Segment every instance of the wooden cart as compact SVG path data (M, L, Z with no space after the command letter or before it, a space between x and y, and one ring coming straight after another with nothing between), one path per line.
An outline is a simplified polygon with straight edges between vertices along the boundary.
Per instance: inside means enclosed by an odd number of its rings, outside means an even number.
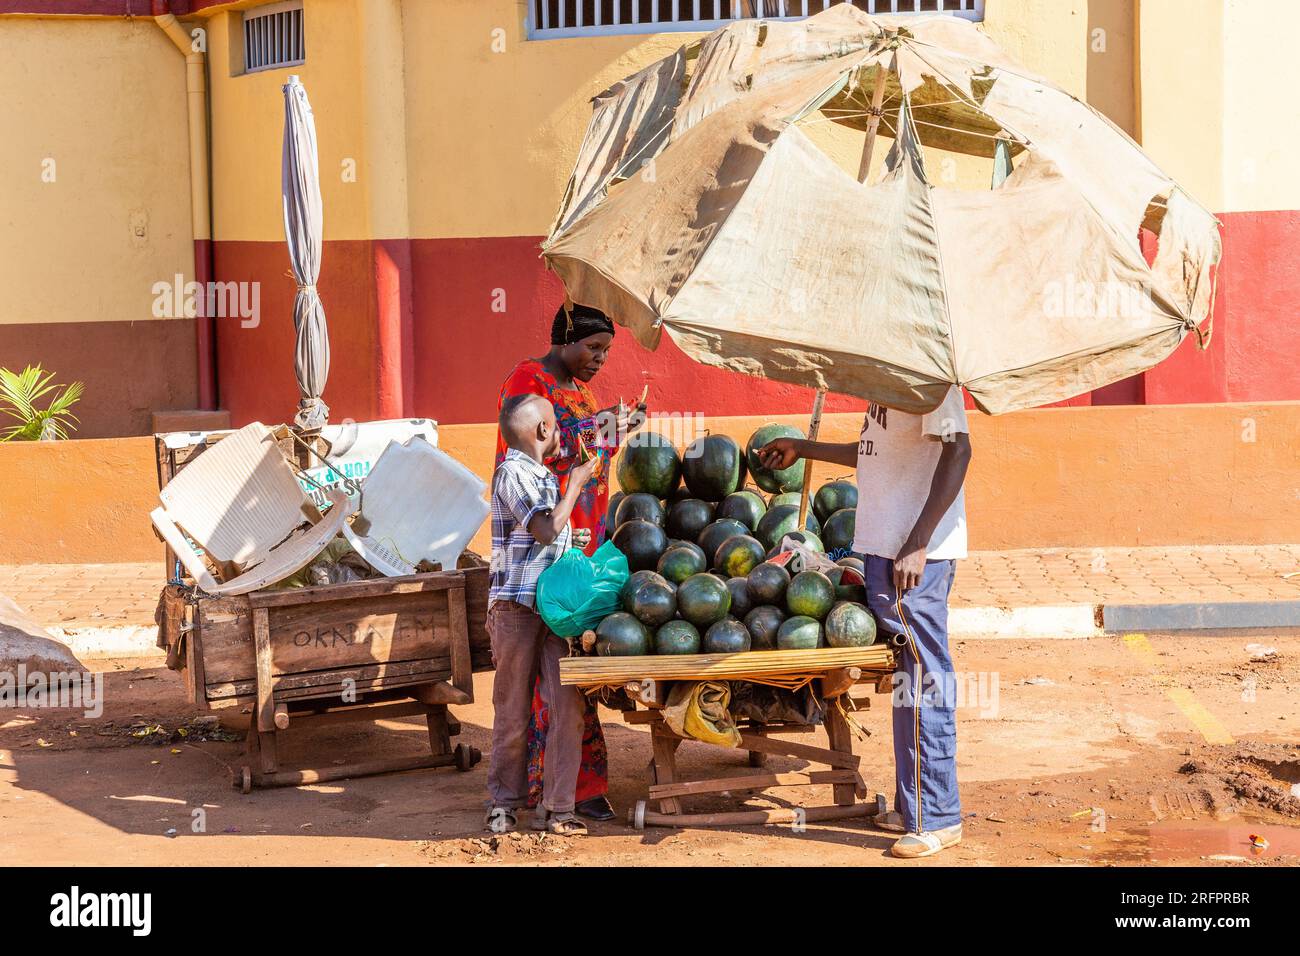
M488 570L481 559L467 551L456 570L294 589L268 590L232 597L211 597L176 583L165 587L159 608L159 643L167 652L168 666L181 672L190 701L206 709L250 709L245 763L237 770L235 784L246 792L253 786L288 786L387 772L449 765L466 772L482 758L478 749L450 742L461 728L447 706L473 702L472 671L492 668L486 626ZM430 755L294 769L279 766L277 736L293 724L385 719L422 714L428 724Z
M748 765L761 770L770 754L791 756L826 768L784 773L758 772L695 780L681 779L675 757L681 742L694 739L675 732L665 719L663 712L673 681L656 677L633 679L623 685L633 700L645 708L623 712L624 722L649 726L653 754L648 768L649 794L629 809L628 823L638 830L647 826L700 827L789 824L883 814L888 809L885 795L871 793L859 769L861 758L852 752L852 730L844 705L860 709L870 706L870 696L852 697L849 692L857 685L873 685L878 692L887 689L894 664L892 652L887 663L858 666L835 662L844 652L798 651L767 651L678 657L671 665L680 670L684 662L698 660L700 664L686 664L687 669L699 669L683 680L745 680L745 667L740 658L770 664L785 658L798 662L782 676L806 677L824 706L825 747L780 738L815 733L817 726L802 723L738 721L740 748L748 752ZM833 802L829 805L684 814L682 800L693 796L796 786L831 785ZM610 684L575 677L576 662L561 661L562 680L592 689ZM658 666L653 658L621 658L623 662L642 661L648 673ZM766 675L756 672L752 677L763 682ZM658 813L648 807L657 802Z

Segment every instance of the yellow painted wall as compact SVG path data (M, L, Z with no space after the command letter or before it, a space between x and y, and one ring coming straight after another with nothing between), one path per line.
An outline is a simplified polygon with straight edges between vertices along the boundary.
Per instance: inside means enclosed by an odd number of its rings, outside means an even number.
M1300 102L1295 93L1300 87L1300 58L1295 47L1300 37L1300 4L1292 0L1226 0L1224 23L1224 137L1223 168L1224 190L1222 212L1300 209L1300 177L1296 159L1300 154Z
M40 19L9 16L0 21L0 289L5 291L0 323L152 320L153 283L193 274L184 59L152 20ZM54 182L44 182L45 160L53 160Z
M441 0L436 4L405 0L408 137L412 234L421 238L535 235L547 232L590 116L590 98L617 80L667 54L699 34L671 34L535 41L525 41L525 3L520 0ZM1087 42L1087 4L1048 0L986 0L985 30L1032 71L1047 75L1081 97L1086 95L1090 69ZM821 126L812 127L819 142L846 168L855 173L862 135ZM506 52L494 53L491 46L495 29L505 30ZM456 163L435 162L432 157L457 156Z
M1209 209L1220 212L1224 206L1223 148L1225 100L1223 37L1224 11L1223 0L1139 0L1140 60L1140 143L1156 162Z
M365 4L388 0L309 0L305 5L304 27L307 56L302 66L251 73L242 73L241 18L237 10L222 10L208 18L212 128L214 237L217 241L284 241L280 191L282 136L284 113L282 87L291 73L299 75L309 94L317 126L326 240L371 238L370 190L376 179L366 138L367 118L364 102L362 30ZM343 161L356 161L356 182L344 182Z
M238 76L238 4L211 12L215 235L218 239L276 241L283 235L279 215L280 86L291 71L302 75L317 113L328 239L415 237L424 238L536 235L547 231L590 116L589 97L699 35L678 33L535 41L525 40L526 0L306 0L307 62L301 68ZM1224 83L1224 63L1239 67L1238 83L1261 84L1260 72L1287 56L1261 62L1256 36L1268 36L1267 47L1286 46L1285 32L1259 28L1300 16L1300 3L1275 0L987 0L983 29L1012 56L1095 105L1146 145L1156 160L1212 209L1225 209L1225 191L1253 209L1295 206L1288 192L1300 189L1300 177L1279 175L1289 140L1255 158L1240 145L1225 161L1225 134L1261 129L1264 107L1231 110L1232 129L1221 118L1234 83ZM843 167L855 172L862 135L823 122L807 130ZM987 180L988 162L960 158L955 169L957 185L978 186ZM1225 174L1225 162L1257 171L1254 187ZM356 160L357 183L342 181L341 163ZM1290 123L1289 136L1300 136L1300 123Z

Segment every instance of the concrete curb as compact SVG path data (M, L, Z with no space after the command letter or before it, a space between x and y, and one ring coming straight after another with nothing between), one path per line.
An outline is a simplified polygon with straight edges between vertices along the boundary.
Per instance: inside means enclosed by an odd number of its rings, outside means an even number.
M1228 602L1199 604L1113 605L1102 608L1103 627L1108 632L1116 633L1142 631L1175 631L1213 629L1283 628L1300 627L1300 601L1267 601L1263 602Z
M46 630L69 647L73 654L80 660L111 658L127 658L161 656L165 653L156 645L157 635L157 626L123 625L106 626L47 626Z
M1030 606L1009 608L987 607L952 607L949 612L949 637L974 638L1069 639L1099 637L1104 635L1098 624L1097 609L1091 605L1064 605L1060 606Z

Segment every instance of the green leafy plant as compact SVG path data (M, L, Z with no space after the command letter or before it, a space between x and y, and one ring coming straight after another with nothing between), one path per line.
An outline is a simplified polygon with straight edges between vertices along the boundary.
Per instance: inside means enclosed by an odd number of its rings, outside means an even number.
M12 440L25 441L67 439L69 429L75 429L76 415L69 410L81 397L84 390L83 382L74 382L66 386L53 384L54 373L49 373L39 366L27 366L20 374L0 367L0 413L19 422L0 430L0 442Z

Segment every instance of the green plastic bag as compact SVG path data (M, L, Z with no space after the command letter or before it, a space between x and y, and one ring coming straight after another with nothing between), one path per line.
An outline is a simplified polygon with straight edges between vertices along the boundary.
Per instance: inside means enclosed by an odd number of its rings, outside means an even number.
M558 636L567 638L580 636L585 630L592 629L605 617L620 609L620 593L630 575L626 557L610 542L605 542L590 559L579 548L571 548L539 575L536 599L536 610L550 629Z

